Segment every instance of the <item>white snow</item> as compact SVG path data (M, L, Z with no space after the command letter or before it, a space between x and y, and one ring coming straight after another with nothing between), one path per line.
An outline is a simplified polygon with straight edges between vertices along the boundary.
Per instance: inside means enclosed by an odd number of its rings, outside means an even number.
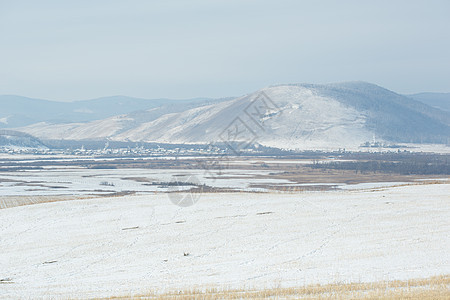
M84 123L51 124L43 122L38 123L21 128L19 130L30 134L36 137L44 139L80 140L85 139L101 139L109 137L115 134L122 129L127 126L128 123L134 120L124 115L120 115L105 119Z
M188 208L181 208L172 204L165 194L84 200L76 200L0 209L0 278L10 278L13 283L0 285L0 298L84 298L143 293L152 289L163 290L218 286L228 288L290 286L298 286L309 283L350 282L416 278L450 273L450 245L450 185L445 184L386 187L378 191L352 191L310 192L294 194L254 194L248 193L226 194L202 194L198 203Z

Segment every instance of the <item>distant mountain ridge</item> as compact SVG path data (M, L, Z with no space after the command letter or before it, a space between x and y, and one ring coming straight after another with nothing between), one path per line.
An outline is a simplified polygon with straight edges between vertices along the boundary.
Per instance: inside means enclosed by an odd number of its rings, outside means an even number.
M210 101L220 101L220 99L198 98L182 100L160 99L146 99L123 96L117 96L105 97L89 100L85 100L70 102L61 102L37 99L13 95L0 95L0 128L10 128L26 126L40 122L55 123L77 123L94 121L118 115L130 113L136 111L140 111L173 104L180 104L182 105L200 103Z
M431 143L450 144L450 112L440 110L410 98L366 82L345 82L333 84L285 84L268 87L247 95L229 100L191 103L184 105L162 106L85 123L51 124L47 122L35 124L17 129L45 139L104 140L143 142L184 143L206 143L232 141L254 142L278 148L305 149L357 147L364 143L374 141L392 143Z
M430 106L443 110L448 111L450 112L450 93L436 93L424 92L426 93L422 93L407 95L407 96L411 98L424 103Z

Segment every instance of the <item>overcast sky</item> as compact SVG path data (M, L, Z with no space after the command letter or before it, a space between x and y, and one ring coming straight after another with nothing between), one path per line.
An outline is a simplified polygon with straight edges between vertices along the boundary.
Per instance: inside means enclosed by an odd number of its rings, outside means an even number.
M359 80L372 82L400 93L412 93L424 91L450 92L450 1L289 1L211 0L111 1L40 1L0 0L0 94L16 94L25 96L64 101L114 95L124 95L147 98L176 98L236 96L248 93L269 85L281 83L320 83Z

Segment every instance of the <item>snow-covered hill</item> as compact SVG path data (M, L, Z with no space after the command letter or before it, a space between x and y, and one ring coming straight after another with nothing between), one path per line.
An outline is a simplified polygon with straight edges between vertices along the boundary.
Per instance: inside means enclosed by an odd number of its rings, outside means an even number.
M236 141L247 143L259 143L265 145L285 148L322 149L355 147L372 140L395 143L448 143L450 136L450 113L440 110L372 84L361 82L319 85L309 84L295 84L271 86L245 96L227 101L219 102L177 111L162 111L158 108L87 123L56 125L41 123L19 129L45 139L107 139L123 141L136 141L178 143L202 143Z
M9 130L0 130L0 148L15 149L45 149L47 148L41 141L34 137L28 134L20 132Z

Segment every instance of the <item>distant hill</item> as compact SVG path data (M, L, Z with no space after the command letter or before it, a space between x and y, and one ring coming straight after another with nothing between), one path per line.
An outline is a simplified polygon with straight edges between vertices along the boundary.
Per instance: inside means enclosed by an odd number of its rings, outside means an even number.
M205 143L230 141L256 142L263 145L282 148L319 149L357 147L364 143L374 141L392 143L435 143L448 144L450 140L450 113L430 106L410 98L366 82L348 82L333 84L286 84L268 87L248 95L230 100L192 105L169 107L161 107L112 117L87 123L56 124L40 123L19 129L45 139L60 139L87 140L106 139L119 141L175 143Z
M450 113L450 93L417 93L419 94L406 95L409 97L416 100L424 103L430 106L441 109L442 110L449 111Z
M200 98L181 100L159 99L144 99L122 96L105 97L96 99L71 102L61 102L30 98L12 95L0 95L0 128L12 128L25 126L36 123L45 122L53 124L72 123L80 123L93 121L107 118L112 116L150 109L163 106L180 104L182 105L200 103L207 101L221 101L207 98Z
M47 147L38 139L29 134L21 132L10 130L0 130L0 148L15 148L38 149L46 149Z

